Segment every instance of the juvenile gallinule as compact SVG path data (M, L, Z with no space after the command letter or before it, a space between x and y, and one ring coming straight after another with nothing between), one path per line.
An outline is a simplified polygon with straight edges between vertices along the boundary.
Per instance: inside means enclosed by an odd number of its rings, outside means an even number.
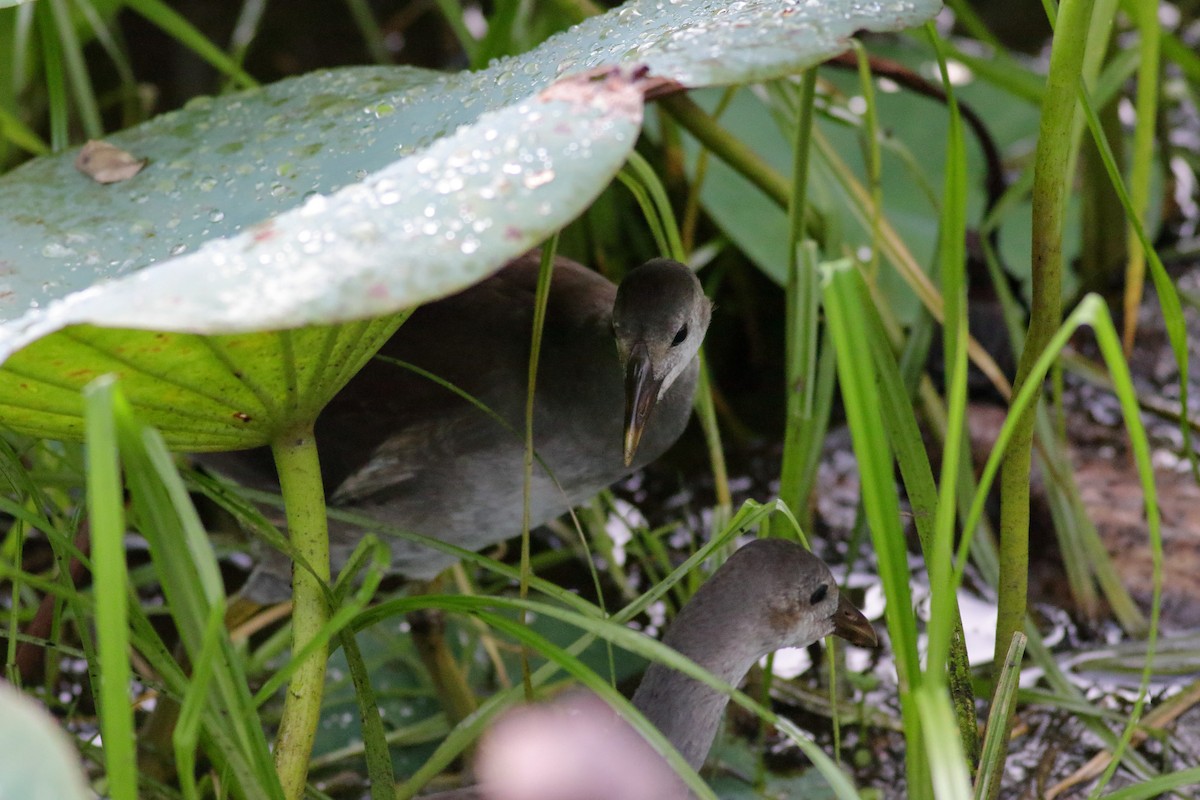
M804 647L832 633L860 646L876 647L876 633L864 615L840 592L826 564L798 544L778 539L753 540L733 554L682 608L662 641L734 687L763 656L783 647ZM534 726L506 727L503 720L486 737L480 748L480 786L433 795L440 800L590 800L598 798L673 800L688 793L662 760L622 741L631 735L618 720L597 720L595 710L572 705L565 714L544 714L552 729L541 735ZM662 664L652 663L631 701L696 770L704 764L728 702L727 696ZM548 764L529 749L539 741L563 743L555 764ZM621 763L603 763L601 743L608 737L621 745ZM587 752L576 752L571 743L582 743Z
M662 641L724 681L736 687L760 658L783 647L804 647L828 635L836 635L858 646L875 647L878 639L869 621L840 591L825 563L798 544L780 539L762 539L740 548L700 589L682 609ZM658 728L696 770L706 759L728 699L725 695L656 662L649 667L632 701Z
M328 405L316 423L316 435L329 505L354 510L397 527L477 551L519 533L522 524L524 415L531 330L539 255L534 252L514 260L491 277L462 292L418 309L381 350ZM535 398L534 449L550 472L536 465L531 490L531 524L537 526L561 514L632 471L659 457L680 435L690 414L699 368L697 352L709 324L711 306L694 274L683 264L658 258L631 270L618 288L594 271L561 257L553 270ZM271 454L265 449L201 456L202 462L253 488L278 488ZM264 554L241 595L263 604L288 598L290 566L284 555L273 551ZM431 579L454 561L452 557L407 541L392 539L392 569L410 578ZM331 560L336 572L362 536L360 528L330 520ZM507 423L507 427L448 389L387 359L413 363L473 396Z

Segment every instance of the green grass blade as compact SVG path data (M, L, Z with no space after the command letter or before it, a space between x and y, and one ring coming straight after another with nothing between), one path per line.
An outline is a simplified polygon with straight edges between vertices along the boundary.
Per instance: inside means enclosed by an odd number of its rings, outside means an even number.
M362 580L354 596L340 606L306 643L303 647L296 649L284 666L263 683L254 696L255 706L262 706L300 670L311 655L328 647L346 627L350 625L371 600L378 588L386 569L390 552L372 535L368 534L359 544L347 564L337 589L326 598L331 606L350 584L352 577L360 574L359 565L371 558L371 565L362 573Z
M913 694L922 682L909 583L909 571L893 478L892 455L884 429L873 359L858 329L864 292L862 278L851 262L844 260L823 265L823 294L829 334L837 351L838 377L860 475L862 500L871 531L887 603L885 613L895 654L908 755L906 761L910 797L919 798L929 796L930 782L919 713Z
M1140 54L1135 105L1137 124L1134 129L1130 183L1130 208L1126 211L1138 220L1144 220L1149 206L1158 113L1158 102L1160 87L1161 29L1158 19L1159 3L1155 0L1136 0L1125 5L1126 9L1131 12L1139 34L1138 50ZM1127 354L1132 352L1143 291L1146 266L1146 253L1130 224L1129 247L1125 281L1123 346Z
M200 656L194 663L194 671L182 704L172 737L181 789L185 800L199 800L199 793L194 776L197 750L200 740L204 710L220 654L221 637L224 631L224 619L220 606L212 608L204 633Z
M861 41L855 38L852 43L858 61L859 89L865 102L861 131L864 162L866 166L866 178L871 198L871 225L870 229L871 255L870 262L867 266L867 274L873 283L877 278L880 256L880 224L883 214L883 205L881 135L874 85L869 56Z
M472 66L477 69L486 67L490 60L517 53L516 28L522 3L516 2L502 2L494 5L493 10L488 19L487 31L473 55Z
M827 346L818 352L820 323L819 304L819 253L811 240L799 248L800 262L789 269L789 281L785 290L787 342L786 367L786 417L780 478L780 499L795 513L807 518L810 497L829 420L833 390L833 349Z
M1163 33L1161 44L1163 55L1174 63L1194 85L1200 82L1200 57L1193 48L1185 44L1173 33Z
M101 138L103 131L98 105L87 66L75 27L65 0L42 0L50 4L63 55L66 72L75 101L80 123L86 136L93 139Z
M59 152L66 149L70 143L69 127L70 123L70 111L67 99L66 78L64 70L65 59L57 33L53 12L49 3L38 3L34 8L34 21L37 28L42 49L50 124L50 145L52 151Z
M975 789L975 800L995 800L1000 790L1005 767L1012 716L1015 706L1016 693L1019 687L1020 667L1027 639L1024 634L1018 633L1013 639L1004 665L998 669L996 687L992 701L992 708L1002 710L991 715L985 735Z
M184 17L160 0L126 0L127 6L161 29L176 41L191 50L224 75L230 78L242 88L251 88L259 84L222 50L214 44Z
M1177 789L1200 786L1200 766L1187 769L1157 777L1136 785L1130 786L1105 795L1105 800L1147 800L1163 796Z
M867 345L873 356L880 387L880 404L884 426L895 453L923 553L928 561L934 558L939 498L923 437L901 371L894 358L888 338L875 304L863 302L860 308L865 324L862 328ZM952 695L964 749L973 760L977 754L977 719L960 612L955 594L957 584L943 586L950 599L948 606L938 612L944 616L938 622L938 635L949 636L946 661L928 660L930 664L945 664L949 672Z
M213 549L160 434L140 424L124 403L116 416L132 506L139 528L150 546L151 556L175 624L192 664L204 659L213 616L224 617L224 591ZM262 726L251 700L241 662L222 626L218 657L212 661L211 689L203 705L203 722L200 738L207 757L222 769L238 794L281 800L282 795ZM186 702L190 692L189 683L160 642L153 647L157 655L152 658L160 674L176 674L170 684L175 695ZM158 638L144 622L142 640L153 643Z
M480 42L474 38L467 28L463 18L463 8L454 0L434 0L440 12L454 34L467 57L467 61L476 68L480 67L478 54L482 46Z
M128 579L124 548L125 516L114 414L118 398L113 378L105 377L91 383L85 391L86 438L88 458L87 483L87 507L91 524L92 566L96 591L96 621L98 652L100 722L109 792L115 800L138 800L138 774L134 752L133 714L129 695L132 677L127 619Z
M369 3L364 0L344 0L354 22L357 27L372 61L377 64L383 65L392 64L392 58L385 45L383 32Z
M950 703L934 681L919 687L915 692L915 700L922 717L922 728L925 738L925 752L930 761L928 767L935 799L940 800L968 800L972 797L969 778L966 767L966 756L962 749L955 718Z
M1106 308L1100 307L1092 324L1099 346L1112 375L1116 393L1120 402L1134 459L1142 486L1152 562L1152 588L1150 625L1147 638L1146 658L1140 681L1138 697L1130 714L1129 720L1114 751L1114 757L1091 796L1096 797L1112 776L1138 725L1147 697L1152 673L1160 619L1163 582L1163 561L1161 521L1148 439L1140 416L1136 394L1128 366L1124 359L1121 345Z
M965 263L967 170L961 118L936 30L928 23L926 33L937 56L949 112L949 127L947 136L944 196L939 227L938 259L941 273L941 288L944 305L943 336L946 384L944 388L948 409L933 546L927 553L932 597L929 648L927 670L940 672L948 662L951 633L956 617L953 613L957 586L947 581L951 566L957 506L959 465L966 431L967 367L966 343L968 338ZM970 736L972 758L975 750L974 736Z
M354 685L358 703L372 800L393 800L396 793L391 759L385 731L366 665L353 634L344 630L339 632L339 639Z
M1189 458L1194 476L1200 481L1200 462L1192 445L1193 437L1191 427L1188 423L1190 368L1188 352L1188 332L1178 291L1156 252L1140 218L1134 211L1133 201L1126 190L1111 149L1102 133L1102 128L1094 106L1086 92L1081 89L1081 97L1084 115L1102 160L1150 267L1150 272L1161 308L1166 331L1179 371L1179 394L1181 449Z
M0 137L33 155L44 155L50 153L50 148L35 131L30 128L19 118L7 109L0 107Z
M793 512L806 516L817 463L813 453L821 449L828 420L816 418L816 410L830 407L820 402L822 391L830 393L833 383L818 384L819 295L818 250L814 242L805 240L806 233L804 223L808 205L808 188L811 139L817 70L811 68L802 76L793 129L793 169L788 211L788 278L785 290L785 425L782 463L780 471L780 498Z
M120 39L120 32L115 32L100 9L91 0L75 0L74 7L86 22L90 30L88 34L104 51L119 79L119 95L123 111L119 127L132 126L144 118L144 111L139 95L138 82L124 44Z
M1029 70L1004 51L998 51L986 57L964 51L954 46L952 42L943 42L946 51L950 56L967 67L979 78L1007 92L1015 99L1034 104L1040 104L1044 91L1044 80L1041 76Z
M635 198L654 236L658 250L663 256L685 262L688 255L684 252L674 214L664 188L653 168L639 153L633 151L617 177Z

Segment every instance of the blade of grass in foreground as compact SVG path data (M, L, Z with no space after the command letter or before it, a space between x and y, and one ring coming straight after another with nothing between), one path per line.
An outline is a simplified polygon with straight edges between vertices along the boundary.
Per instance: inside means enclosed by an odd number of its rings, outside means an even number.
M915 798L927 798L932 790L919 710L913 694L922 682L909 581L910 575L893 475L893 459L884 427L873 359L858 328L861 278L852 262L843 260L822 265L823 296L828 330L837 353L838 378L859 470L863 503L869 523L887 603L885 613L895 655L907 750L906 764L909 794Z
M139 641L153 648L147 655L161 675L170 676L185 705L202 705L200 740L206 756L231 785L235 796L280 800L282 796L260 720L250 698L240 658L222 627L218 641L218 657L208 658L205 649L211 649L212 619L224 613L224 591L212 547L162 438L156 432L139 423L115 386L99 384L105 388L105 415L111 420L119 443L135 522L149 544L152 560L173 619L192 664L206 658L212 668L211 687L204 702L189 697L196 689L185 679L151 628L137 633ZM130 615L135 626L145 622L141 613Z
M961 746L953 710L949 701L936 681L928 681L914 692L916 704L922 715L922 729L924 733L933 793L937 800L967 800L971 799L970 782L966 767L966 758Z
M931 23L926 25L926 35L937 56L949 113L945 166L945 182L939 227L938 259L941 273L941 288L945 305L944 330L945 394L947 413L933 542L926 552L930 581L930 627L954 628L951 636L930 636L926 664L926 683L930 699L925 702L935 714L941 702L937 689L948 684L960 690L970 687L969 672L957 600L957 585L950 581L961 461L966 434L968 320L967 322L966 247L967 167L961 117L939 36ZM979 745L973 695L963 696L961 691L955 694L959 738L971 769L975 769ZM950 791L949 784L958 784L946 767L940 768L942 791ZM940 784L935 773L935 792Z
M995 800L1000 790L1006 759L1010 726L1009 721L1019 683L1021 662L1027 640L1024 634L1017 634L1014 638L1004 665L1000 669L992 704L992 709L1009 709L1009 715L993 714L986 731L979 768L975 785L975 800Z
M880 386L880 407L888 440L894 449L923 554L928 562L935 558L936 523L938 511L938 490L918 421L876 307L867 295L864 284L859 307L867 346L873 356ZM974 695L960 612L955 593L958 585L948 585L948 575L936 579L950 601L939 613L954 627L947 654L929 659L926 663L946 668L964 750L973 761L978 751L977 720ZM949 563L949 553L939 556ZM935 581L931 569L931 585Z
M1133 786L1127 787L1104 796L1105 800L1148 800L1156 798L1173 790L1200 785L1200 767L1160 776Z
M88 458L87 483L88 511L91 522L92 562L96 600L96 622L99 659L99 722L104 744L104 754L108 789L114 800L136 800L138 796L138 775L134 753L134 732L132 708L129 697L132 675L129 660L129 635L127 623L128 579L124 548L125 521L114 411L116 392L113 379L105 377L93 382L85 391L86 438Z
M1094 106L1086 91L1080 89L1081 101L1086 119L1109 177L1126 213L1129 222L1145 254L1157 295L1166 330L1179 372L1178 379L1179 394L1181 449L1188 458L1194 475L1200 481L1200 460L1192 443L1192 430L1188 422L1190 371L1188 351L1188 333L1179 293L1152 244L1121 177L1112 151L1103 135Z
M196 753L199 745L204 707L219 654L220 638L224 628L224 617L220 607L214 607L211 612L204 636L200 659L196 661L193 676L179 713L172 739L182 794L186 800L199 800L200 795L195 778Z
M372 800L390 800L395 797L395 787L391 761L386 740L386 734L366 665L354 635L347 631L341 631L339 638L353 681L363 728L363 736L368 774L370 780Z

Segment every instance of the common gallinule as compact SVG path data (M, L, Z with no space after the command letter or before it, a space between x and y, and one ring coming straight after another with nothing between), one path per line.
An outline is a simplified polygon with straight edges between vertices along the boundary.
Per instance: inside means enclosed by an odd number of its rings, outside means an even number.
M476 551L517 534L522 526L523 498L524 417L531 332L539 253L517 258L491 277L455 295L420 308L321 413L315 428L326 492L331 506L357 511L397 527ZM672 260L654 259L630 271L618 288L598 273L560 257L553 270L535 398L534 446L545 468L536 464L530 494L530 524L537 526L561 514L632 471L659 457L681 434L690 414L699 368L697 352L709 324L711 306L692 270ZM278 487L269 450L203 455L200 461L251 487L268 490ZM259 604L288 598L290 565L281 553L266 552L241 594ZM454 562L452 556L397 538L391 540L392 569L410 578L430 579ZM335 571L344 563L363 534L358 527L330 520L331 562ZM474 397L507 424L502 424L447 388L392 361L415 364Z
M876 633L867 618L840 592L826 564L793 541L760 538L735 551L681 610L662 641L722 680L736 687L760 658L782 647L804 647L832 633L865 648L877 646ZM673 800L688 793L660 757L647 755L640 736L629 746L630 731L618 720L572 702L565 712L542 715L550 729L542 734L534 725L506 726L503 721L487 734L480 748L479 786L432 795L440 800L591 800L602 798ZM728 702L728 696L659 663L652 663L631 701L696 770L704 764ZM606 738L618 745L620 763L612 763L601 755Z

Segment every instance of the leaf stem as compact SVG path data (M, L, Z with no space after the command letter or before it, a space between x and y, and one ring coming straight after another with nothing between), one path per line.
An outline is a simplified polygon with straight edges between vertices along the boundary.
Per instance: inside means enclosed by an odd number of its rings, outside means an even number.
M1032 222L1032 291L1030 325L1014 383L1014 396L1024 387L1032 368L1061 323L1063 239L1066 191L1071 183L1069 169L1079 83L1087 42L1087 32L1093 7L1092 0L1064 0L1059 7L1042 112L1034 171ZM1023 630L1026 612L1031 451L1037 409L1032 404L1020 417L1004 461L1001 478L1000 563L998 627L995 642L995 664L1003 664L1014 634Z
M298 567L293 574L293 653L298 653L316 637L330 616L324 588L329 579L329 547L324 493L312 424L307 422L285 431L271 444L285 505L289 537L299 554L311 569ZM287 799L298 800L304 795L308 764L319 720L328 651L327 644L311 652L289 681L275 747L275 765Z
M687 130L703 145L768 196L782 208L788 207L791 190L790 182L785 178L752 149L724 129L704 110L683 93L660 98L658 102L681 126Z

